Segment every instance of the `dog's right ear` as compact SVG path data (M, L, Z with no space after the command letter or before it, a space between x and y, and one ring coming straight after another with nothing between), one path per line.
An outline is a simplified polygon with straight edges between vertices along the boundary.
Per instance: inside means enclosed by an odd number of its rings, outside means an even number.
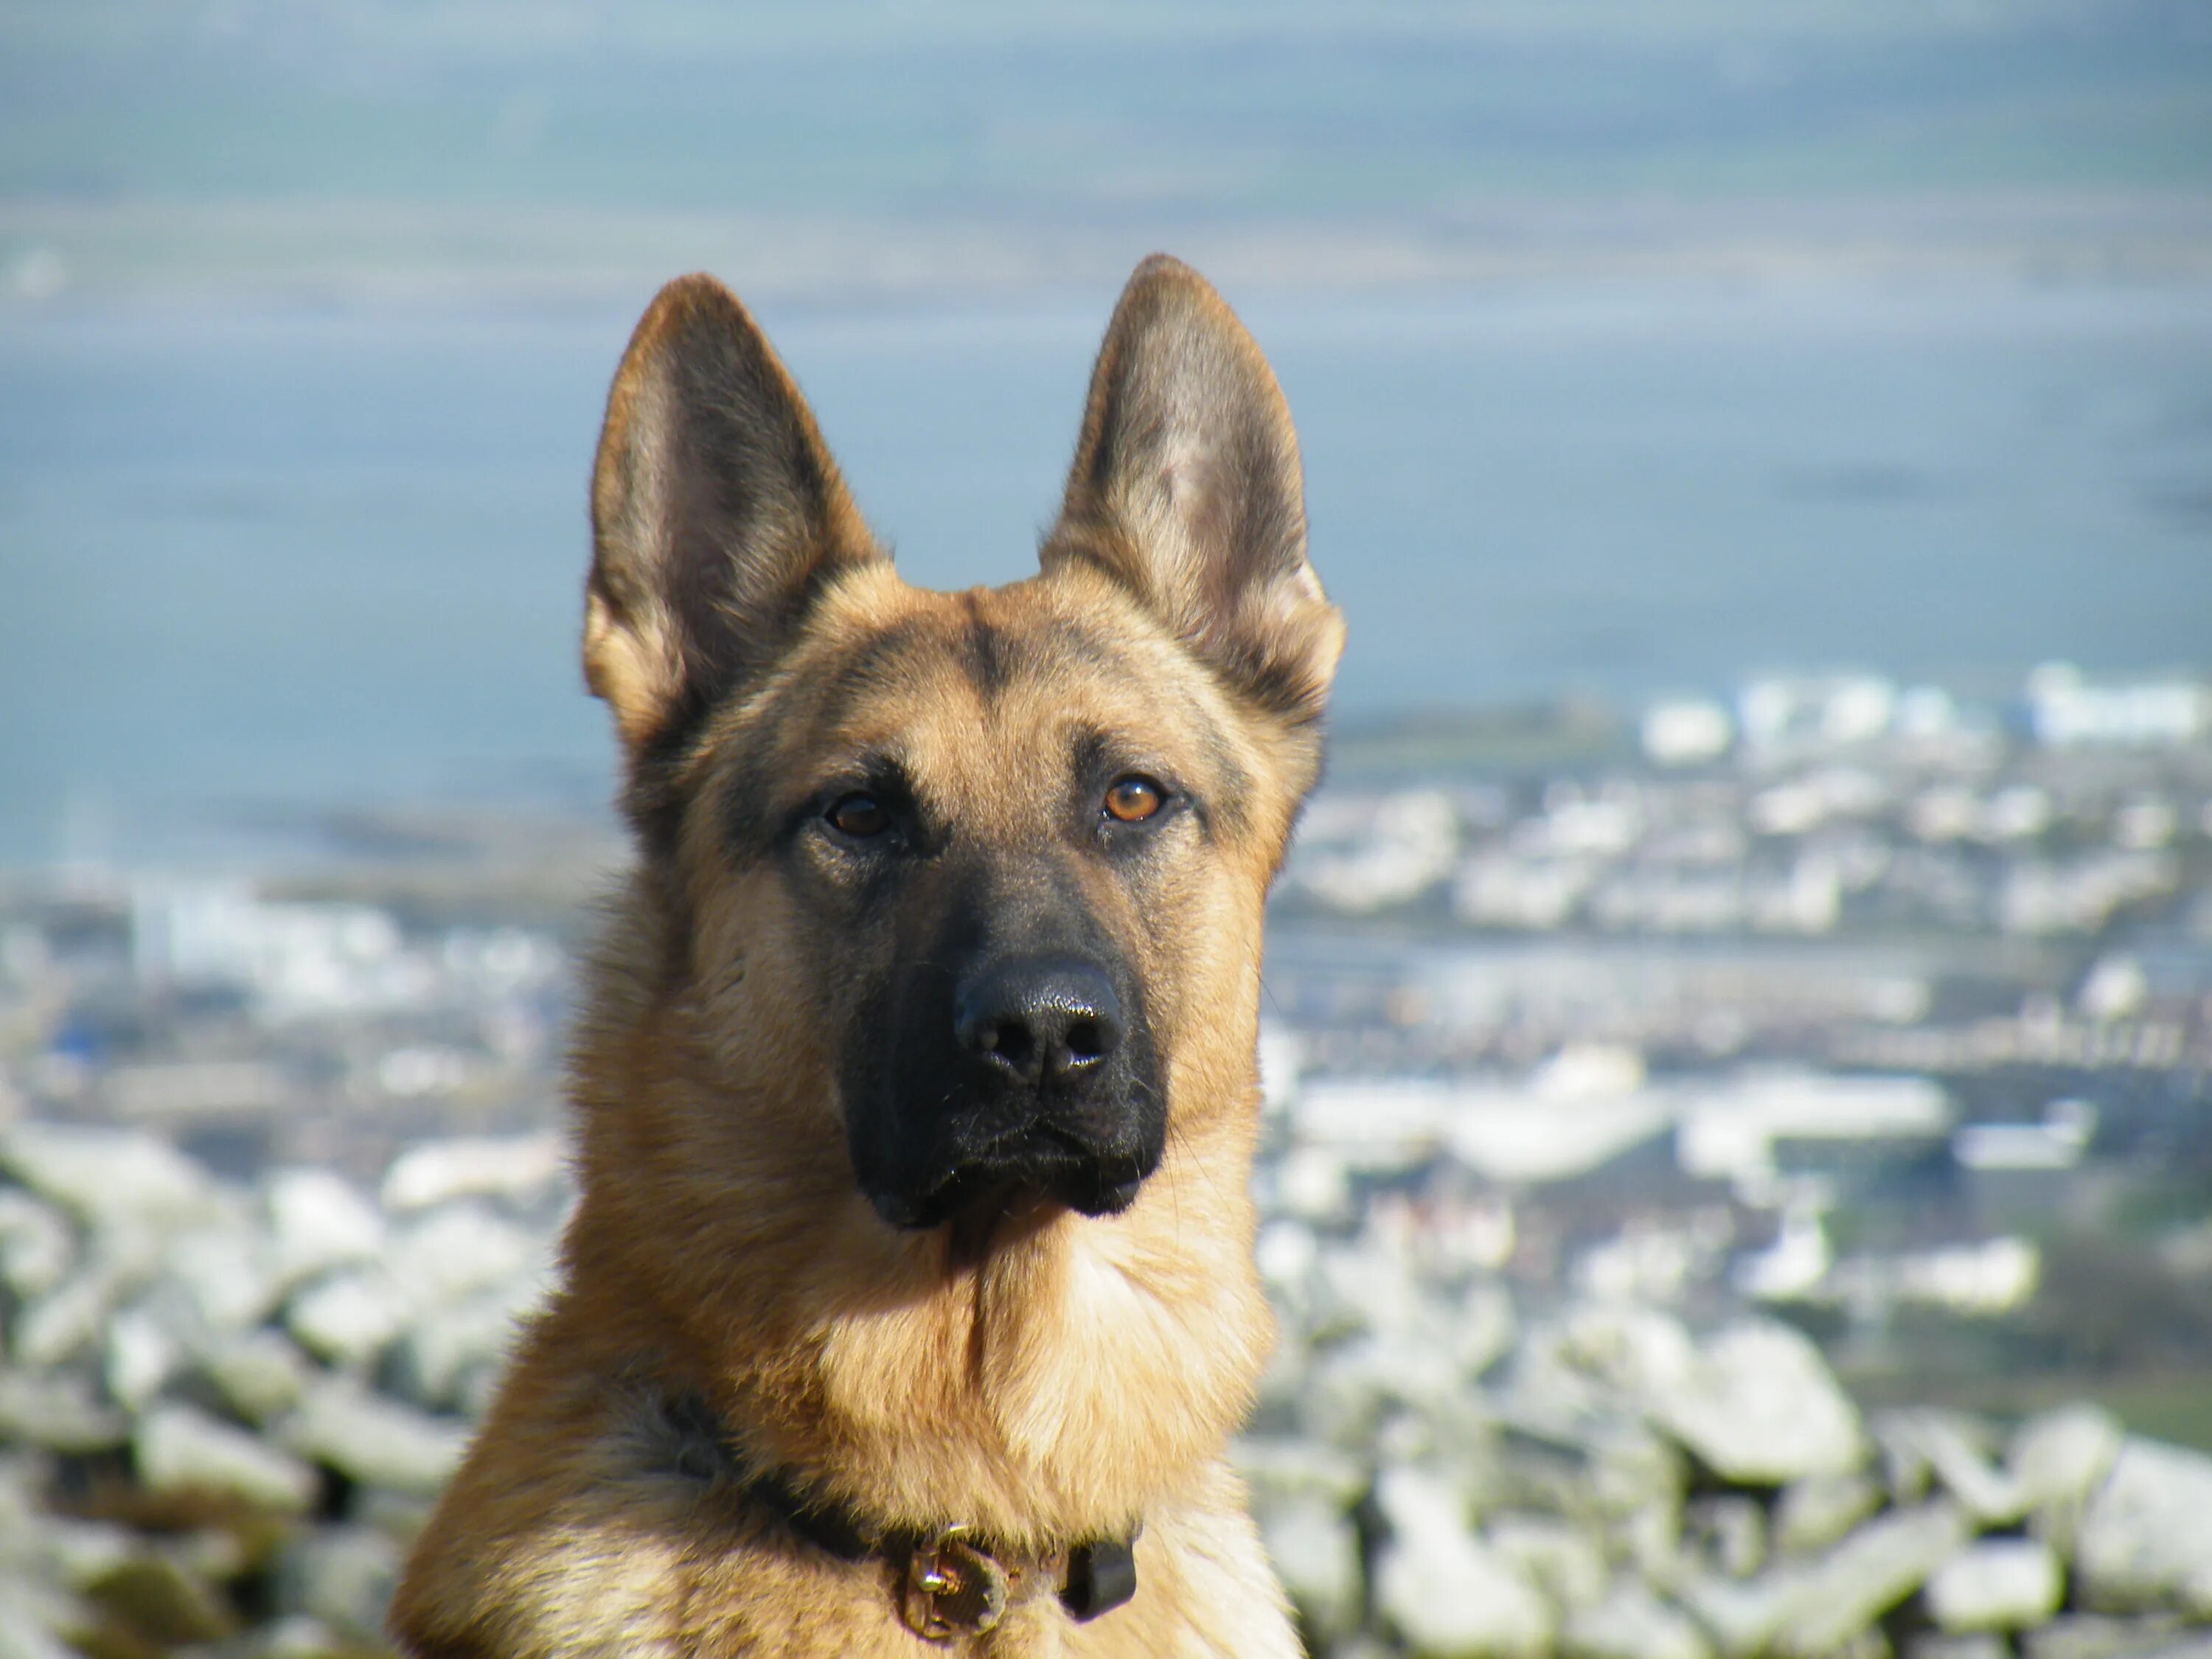
M592 482L593 562L587 585L582 659L589 688L609 703L631 762L634 805L651 762L672 757L720 697L774 659L821 586L844 568L884 557L860 518L799 390L742 303L714 278L696 274L671 283L658 294L632 336L611 391Z
M1301 465L1287 405L1260 349L1218 293L1194 270L1161 254L1139 265L1119 301L1097 358L1060 520L1041 550L1044 570L1085 564L1117 582L1151 609L1231 687L1304 738L1308 772L1318 764L1318 727L1343 641L1343 624L1308 562Z

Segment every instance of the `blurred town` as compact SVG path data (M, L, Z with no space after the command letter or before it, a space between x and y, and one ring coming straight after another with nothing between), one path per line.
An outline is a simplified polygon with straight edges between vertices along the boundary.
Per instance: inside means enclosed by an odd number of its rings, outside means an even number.
M2212 1610L2211 1460L2212 1352L2212 687L2190 679L2108 684L2056 664L1987 701L1869 676L1779 677L1618 715L1578 702L1346 731L1275 896L1263 1008L1261 1261L1286 1337L1242 1455L1316 1652L2033 1656L2166 1653ZM349 855L261 881L73 866L9 878L0 904L0 1577L52 1614L0 1621L0 1653L58 1654L49 1632L116 1655L225 1640L301 1653L370 1648L399 1550L490 1389L514 1322L541 1293L564 1192L560 1071L572 961L621 850L604 825L422 814L348 823ZM318 1517L310 1541L238 1525L238 1513ZM214 1487L245 1508L185 1513L175 1497Z

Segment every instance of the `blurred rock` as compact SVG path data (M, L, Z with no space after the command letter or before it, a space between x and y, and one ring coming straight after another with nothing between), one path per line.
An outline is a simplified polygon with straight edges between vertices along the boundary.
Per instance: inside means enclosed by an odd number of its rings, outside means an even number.
M371 1360L405 1329L410 1310L404 1297L380 1269L372 1268L338 1274L297 1294L288 1305L285 1316L287 1328L301 1346L318 1356L345 1364L362 1365Z
M465 1197L495 1197L525 1202L542 1199L558 1186L565 1172L565 1156L561 1138L550 1133L505 1138L455 1138L419 1144L401 1155L388 1170L380 1194L386 1210L417 1211Z
M270 1226L270 1253L274 1273L287 1285L334 1267L374 1261L383 1255L388 1239L383 1216L355 1187L333 1172L312 1169L290 1169L274 1173L264 1184L264 1202Z
M1858 1415L1809 1339L1790 1328L1766 1322L1747 1322L1730 1327L1705 1345L1686 1373L1652 1389L1647 1404L1652 1418L1705 1466L1725 1481L1752 1487L1773 1487L1814 1476L1849 1474L1860 1466L1865 1451Z
M304 1396L312 1370L308 1360L293 1343L274 1330L259 1330L211 1340L195 1356L194 1365L227 1405L247 1420L264 1425L296 1407Z
M80 1627L86 1622L75 1600L35 1581L0 1573L0 1659L82 1659L79 1650L61 1638L62 1630Z
M1937 1504L1881 1516L1813 1561L1778 1565L1747 1581L1735 1581L1714 1573L1691 1578L1680 1586L1680 1601L1712 1636L1723 1656L1776 1655L1781 1659L1825 1659L1870 1630L1880 1617L1911 1595L1966 1541L1969 1529L1965 1516L1954 1504Z
M1777 1653L1796 1659L1818 1659L1844 1644L1914 1592L1964 1544L1970 1533L1967 1520L1957 1505L1939 1502L1921 1509L1884 1515L1848 1538L1799 1577L1788 1596L1775 1643Z
M1357 1536L1352 1523L1340 1508L1310 1496L1274 1504L1265 1511L1261 1528L1264 1543L1294 1607L1310 1630L1327 1635L1339 1635L1357 1626L1361 1610L1363 1581Z
M477 1203L457 1203L441 1207L406 1229L395 1240L385 1266L416 1310L434 1307L532 1275L544 1260L543 1241Z
M1743 1496L1710 1496L1693 1500L1683 1510L1682 1526L1684 1548L1699 1554L1711 1569L1734 1577L1747 1577L1764 1565L1767 1556L1766 1513L1755 1501Z
M86 1589L85 1601L131 1639L157 1648L212 1642L236 1634L240 1620L228 1603L205 1582L173 1559L149 1553L129 1559Z
M1827 1549L1876 1512L1886 1500L1882 1486L1866 1474L1813 1476L1790 1485L1781 1493L1771 1519L1771 1532L1774 1550L1784 1555L1802 1555Z
M1547 1360L1547 1380L1555 1386L1562 1376L1572 1376L1595 1384L1611 1395L1652 1399L1679 1387L1694 1372L1699 1357L1689 1333L1678 1319L1661 1310L1630 1304L1583 1304L1534 1335L1532 1352Z
M86 1521L64 1516L47 1516L41 1518L35 1544L36 1553L54 1580L72 1591L82 1590L113 1573L139 1553L143 1545L131 1528L117 1523Z
M143 1408L176 1371L184 1358L181 1346L150 1313L127 1310L111 1319L107 1326L105 1377L108 1395L127 1409Z
M2025 1634L2021 1639L2021 1659L2212 1659L2212 1633L2187 1632L2172 1614L2138 1618L2119 1618L2094 1614L2071 1613L2062 1615L2039 1629Z
M398 1341L394 1373L410 1400L434 1410L468 1410L484 1401L515 1340L522 1322L542 1302L540 1288L535 1282L520 1281L499 1286L461 1302L435 1309L413 1322Z
M1899 1501L1914 1501L1927 1492L1932 1483L1960 1503L1976 1522L1984 1527L2011 1524L2026 1512L2028 1497L2017 1480L1992 1462L1992 1437L1978 1424L1959 1413L1923 1408L1883 1413L1870 1425Z
M129 1437L129 1419L125 1413L104 1405L81 1380L69 1375L37 1373L21 1370L0 1370L0 1442L71 1453L94 1452L121 1445Z
M1923 1631L1908 1638L1902 1650L1901 1659L2013 1659L2011 1646L2003 1636L1990 1632L1956 1634Z
M203 1169L167 1141L145 1132L106 1127L38 1121L19 1123L0 1132L0 1165L31 1189L98 1227L170 1228L207 1218L220 1208L214 1183Z
M71 1276L27 1304L20 1312L9 1337L11 1354L21 1364L40 1369L52 1368L97 1350L112 1314L124 1296L144 1278L135 1264L109 1257L83 1261Z
M1535 1514L1511 1513L1488 1517L1481 1534L1498 1559L1522 1578L1535 1586L1555 1608L1571 1609L1592 1606L1607 1594L1610 1575L1604 1553L1597 1540L1582 1528L1563 1519Z
M2063 1591L2063 1575L2059 1561L2046 1544L2030 1539L1993 1539L1978 1541L1946 1562L1931 1575L1923 1591L1929 1613L1940 1628L1950 1632L2010 1631L2044 1622L2057 1611Z
M1346 1512L1366 1488L1370 1480L1366 1467L1353 1455L1324 1443L1288 1436L1245 1436L1231 1444L1231 1456L1236 1466L1261 1502L1317 1500Z
M313 1505L319 1480L310 1467L252 1433L184 1404L169 1404L155 1409L139 1423L132 1444L139 1479L149 1490L158 1492L215 1492L235 1498L254 1509L300 1515Z
M2092 1611L2125 1612L2170 1607L2195 1616L2212 1618L2212 1456L2130 1437L2122 1446L2106 1479L2087 1505L2080 1523L2075 1564L2082 1605Z
M276 1577L279 1606L288 1613L306 1615L341 1637L380 1646L384 1621L404 1559L399 1545L380 1531L362 1525L326 1528L293 1543L282 1556Z
M36 1297L54 1287L66 1276L76 1257L75 1240L70 1224L58 1208L19 1188L0 1188L0 1283L21 1298Z
M1632 1577L1618 1580L1602 1598L1569 1613L1559 1644L1563 1659L1710 1659L1711 1647L1693 1621L1680 1611L1663 1601L1646 1586Z
M1484 1545L1469 1528L1457 1496L1444 1484L1419 1471L1401 1468L1386 1470L1378 1480L1373 1502L1386 1532L1377 1560L1374 1597L1380 1615L1421 1659L1534 1659L1547 1650L1554 1634L1552 1614L1534 1587Z
M382 1399L346 1379L330 1378L313 1386L301 1407L280 1426L281 1437L295 1450L364 1486L383 1487L405 1493L432 1494L441 1488L458 1465L468 1437L465 1425L434 1418L396 1401Z
M2008 1449L2008 1462L2033 1516L2035 1530L2063 1553L2072 1553L2084 1510L2117 1459L2125 1438L2124 1431L2112 1413L2084 1403L2059 1407L2027 1420L2014 1434Z
M239 1331L258 1325L274 1310L283 1288L273 1267L268 1243L242 1225L198 1228L170 1239L165 1249L165 1277L184 1294L201 1326L210 1330Z

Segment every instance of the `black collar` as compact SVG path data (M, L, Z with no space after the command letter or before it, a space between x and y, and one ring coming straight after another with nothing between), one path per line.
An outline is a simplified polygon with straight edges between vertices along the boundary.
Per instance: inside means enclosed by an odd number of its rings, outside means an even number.
M1085 1622L1125 1604L1135 1593L1134 1536L1087 1540L1031 1558L998 1547L969 1528L955 1525L931 1530L874 1527L857 1512L820 1494L803 1492L780 1472L754 1474L744 1490L751 1500L776 1516L794 1534L836 1559L854 1564L878 1559L890 1563L901 1583L902 1613L918 1633L941 1640L969 1629L979 1632L994 1626L1010 1594L1024 1577L1038 1572L1057 1577L1056 1598L1073 1619Z
M1095 1619L1127 1602L1136 1591L1133 1545L1141 1528L1124 1537L1081 1540L1038 1555L1003 1548L971 1528L955 1524L930 1530L880 1525L830 1496L802 1486L782 1471L761 1467L744 1457L708 1403L695 1394L665 1398L664 1419L676 1436L675 1464L684 1474L736 1483L747 1500L772 1514L794 1535L836 1559L854 1564L879 1559L892 1568L902 1619L919 1635L939 1643L994 1628L1013 1595L1035 1578L1052 1583L1060 1605L1079 1622Z

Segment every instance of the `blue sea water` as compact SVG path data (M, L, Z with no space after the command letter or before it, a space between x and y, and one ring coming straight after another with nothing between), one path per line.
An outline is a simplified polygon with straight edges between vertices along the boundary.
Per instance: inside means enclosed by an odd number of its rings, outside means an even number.
M1349 714L1590 690L1627 701L1662 690L1722 690L1761 667L1857 665L1989 689L2054 656L2111 672L2203 666L2212 657L2212 289L1802 286L1257 301L1245 315L1279 369L1304 437L1316 563L1352 623L1339 706ZM53 858L94 823L109 852L161 858L257 815L394 799L595 799L608 786L608 736L574 666L588 463L605 386L635 312L45 310L0 313L0 864ZM914 581L952 587L1022 574L1055 501L1108 294L1003 310L764 313L869 513Z

